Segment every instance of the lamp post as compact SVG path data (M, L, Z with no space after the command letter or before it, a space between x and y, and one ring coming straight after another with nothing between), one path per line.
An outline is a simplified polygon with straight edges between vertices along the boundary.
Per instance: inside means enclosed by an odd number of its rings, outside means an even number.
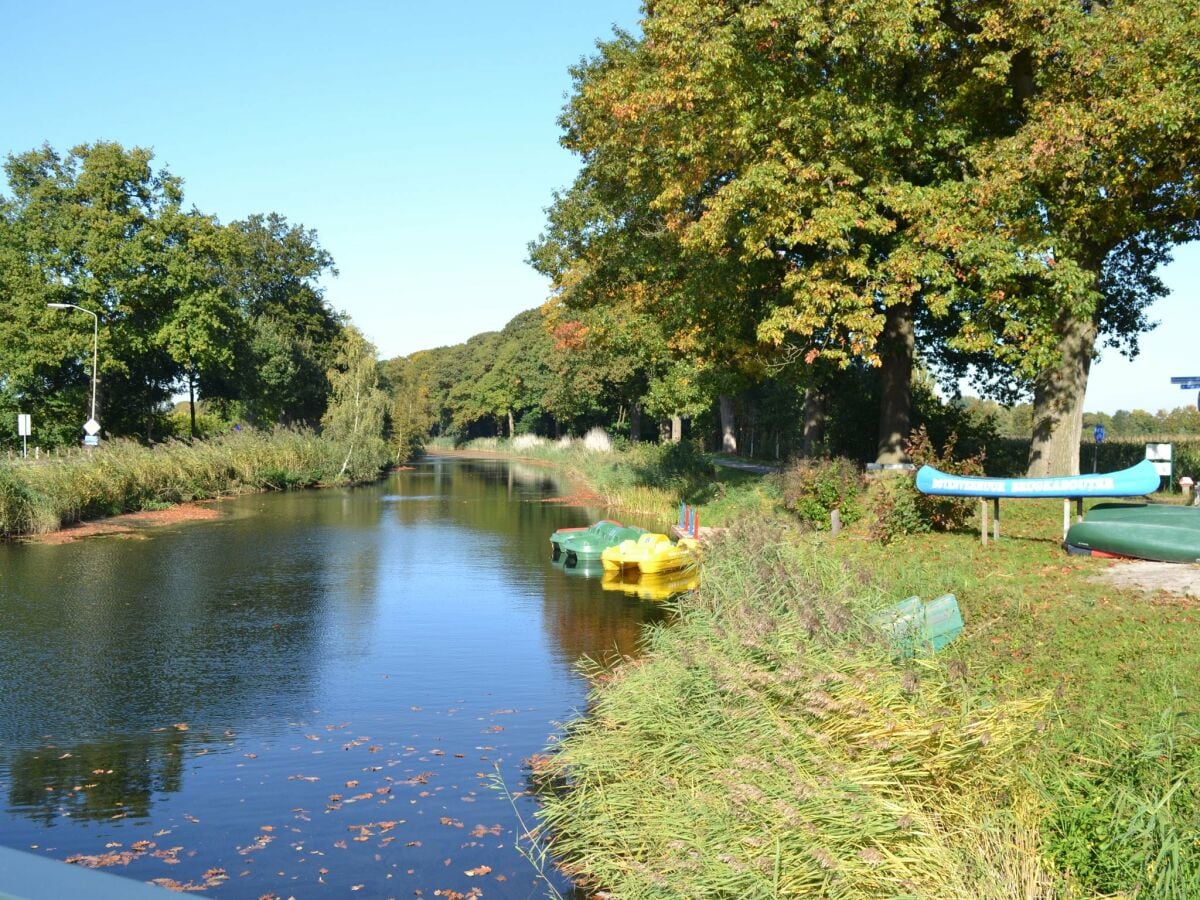
M98 314L78 305L66 303L47 303L48 307L56 310L75 309L84 312L93 317L94 321L94 331L91 404L89 424L95 423L98 432L98 423L96 419L96 406L98 371Z

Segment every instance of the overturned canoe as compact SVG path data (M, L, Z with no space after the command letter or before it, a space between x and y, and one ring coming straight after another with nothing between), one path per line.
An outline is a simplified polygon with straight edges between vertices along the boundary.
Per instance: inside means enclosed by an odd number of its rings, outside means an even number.
M1064 543L1068 552L1098 555L1110 555L1157 561L1189 563L1200 562L1200 508L1159 504L1101 504L1089 511L1083 521L1070 526Z
M574 567L582 562L597 561L605 549L628 539L636 539L647 532L643 529L624 525L613 520L602 520L587 528L570 528L560 529L551 535L552 559L556 561L562 558L566 567Z
M1044 478L994 478L948 474L927 465L921 467L916 476L916 486L922 493L943 496L1032 498L1062 498L1140 496L1159 490L1161 480L1152 462L1144 460L1135 466L1112 473Z

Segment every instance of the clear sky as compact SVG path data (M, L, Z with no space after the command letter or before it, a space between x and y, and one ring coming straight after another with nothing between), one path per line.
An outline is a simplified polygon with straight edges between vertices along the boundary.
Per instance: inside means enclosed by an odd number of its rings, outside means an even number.
M568 69L617 26L634 30L639 16L638 0L469 0L446 6L397 0L171 3L124 0L120 3L60 2L47 6L16 0L0 0L5 36L0 65L0 153L22 152L47 142L60 151L98 139L154 148L157 162L185 180L186 201L226 222L257 212L277 212L316 230L341 273L325 285L331 305L347 312L386 357L463 341L475 333L501 328L515 313L542 303L548 285L524 263L527 243L539 234L553 190L569 186L578 164L558 143L557 118L571 84ZM1110 352L1093 368L1087 409L1171 408L1197 399L1169 385L1170 375L1200 375L1200 356L1189 302L1200 275L1200 247L1181 249L1166 276L1176 293L1154 310L1161 327L1143 339L1143 354L1131 365Z

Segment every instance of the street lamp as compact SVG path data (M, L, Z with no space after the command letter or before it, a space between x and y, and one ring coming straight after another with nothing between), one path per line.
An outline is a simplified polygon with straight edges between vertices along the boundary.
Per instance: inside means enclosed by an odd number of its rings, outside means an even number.
M47 303L48 308L59 310L76 309L91 315L94 320L94 331L93 354L91 410L89 424L94 423L98 430L99 424L96 420L96 405L98 370L98 314L78 305L66 303Z

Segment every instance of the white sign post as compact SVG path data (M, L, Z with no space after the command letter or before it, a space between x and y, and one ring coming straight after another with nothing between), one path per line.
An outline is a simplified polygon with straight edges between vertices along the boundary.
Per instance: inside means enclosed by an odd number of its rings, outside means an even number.
M1173 472L1173 445L1169 443L1146 443L1145 448L1145 458L1153 463L1159 476L1168 478L1168 488L1173 489L1174 485Z
M18 414L18 435L22 437L22 458L27 458L27 439L31 434L31 416L28 414Z

